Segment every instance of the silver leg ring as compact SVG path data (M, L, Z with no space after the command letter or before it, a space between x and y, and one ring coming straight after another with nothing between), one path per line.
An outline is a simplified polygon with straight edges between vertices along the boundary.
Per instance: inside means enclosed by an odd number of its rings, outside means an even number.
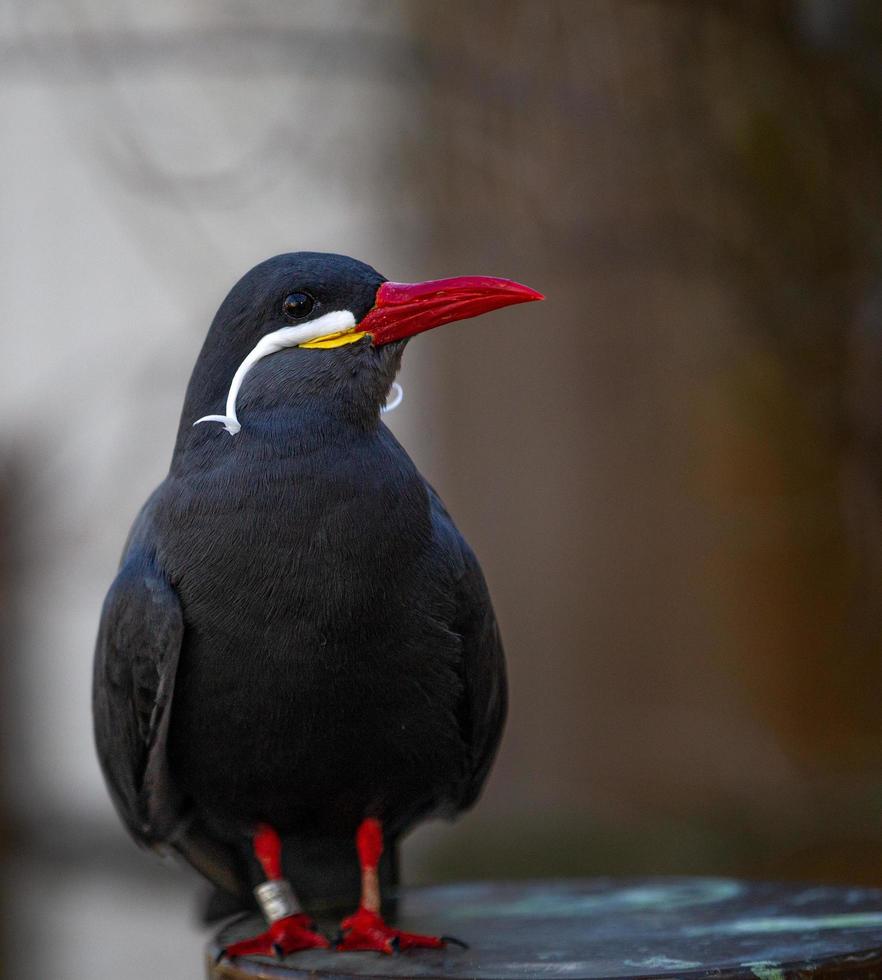
M287 879L277 879L263 882L254 888L254 894L261 909L268 923L271 924L288 916L300 913L302 909L293 892L291 885Z

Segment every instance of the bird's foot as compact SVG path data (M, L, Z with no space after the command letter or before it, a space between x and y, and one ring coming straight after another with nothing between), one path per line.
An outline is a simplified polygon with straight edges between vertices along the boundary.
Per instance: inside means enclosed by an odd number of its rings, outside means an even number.
M436 937L405 932L391 927L376 913L360 907L354 914L344 919L341 925L341 935L336 945L337 949L343 951L374 951L391 954L397 950L420 948L436 949L444 947L451 937Z
M317 948L328 948L330 944L326 938L314 929L314 923L308 914L299 913L277 920L263 933L231 944L222 951L221 956L229 958L258 955L282 958L288 954L303 950Z

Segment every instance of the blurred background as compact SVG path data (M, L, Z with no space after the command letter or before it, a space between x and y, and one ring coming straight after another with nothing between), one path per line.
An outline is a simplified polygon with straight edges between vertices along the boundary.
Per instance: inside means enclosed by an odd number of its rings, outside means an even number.
M512 687L511 719L498 763L478 808L454 826L434 824L415 832L404 852L407 881L570 874L695 873L882 883L882 8L873 0L577 0L307 0L252 3L209 0L5 0L0 6L2 384L0 388L0 525L2 942L3 976L26 978L196 977L201 969L196 877L136 850L112 814L93 754L89 708L91 657L99 610L132 517L167 468L186 381L212 314L232 283L253 264L277 252L309 248L353 254L400 281L484 272L519 279L547 293L548 301L420 336L405 354L405 403L388 421L446 501L483 563L507 643Z

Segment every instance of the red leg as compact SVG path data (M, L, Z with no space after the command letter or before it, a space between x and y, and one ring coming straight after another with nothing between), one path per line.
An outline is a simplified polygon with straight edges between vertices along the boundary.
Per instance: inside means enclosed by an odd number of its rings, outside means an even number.
M408 933L391 927L385 923L380 914L380 894L377 868L383 850L382 827L378 820L369 817L362 822L357 832L356 841L362 876L362 893L360 906L356 912L341 922L341 939L337 948L341 950L369 950L392 954L396 949L427 948L439 949L447 943L445 938Z
M253 840L254 853L268 879L255 889L255 894L269 924L268 929L261 934L231 944L222 953L228 957L259 955L283 957L289 953L312 948L325 948L329 946L327 939L315 931L311 918L299 909L288 882L282 875L281 852L281 842L276 832L267 825L258 825Z

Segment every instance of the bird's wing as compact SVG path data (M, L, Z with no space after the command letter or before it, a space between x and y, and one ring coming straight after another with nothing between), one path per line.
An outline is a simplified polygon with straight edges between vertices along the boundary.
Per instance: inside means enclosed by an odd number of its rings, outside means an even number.
M141 843L158 843L172 836L181 817L179 801L168 776L165 746L178 660L184 634L183 615L176 592L153 560L136 547L130 549L109 591L103 607L95 654L93 688L93 713L98 756L115 806L131 834Z
M454 524L436 493L429 487L436 531L453 569L454 579L454 612L449 628L460 637L463 692L460 716L463 739L469 751L469 762L457 808L466 809L476 801L494 759L501 737L507 711L507 683L503 646L486 583L476 557Z

